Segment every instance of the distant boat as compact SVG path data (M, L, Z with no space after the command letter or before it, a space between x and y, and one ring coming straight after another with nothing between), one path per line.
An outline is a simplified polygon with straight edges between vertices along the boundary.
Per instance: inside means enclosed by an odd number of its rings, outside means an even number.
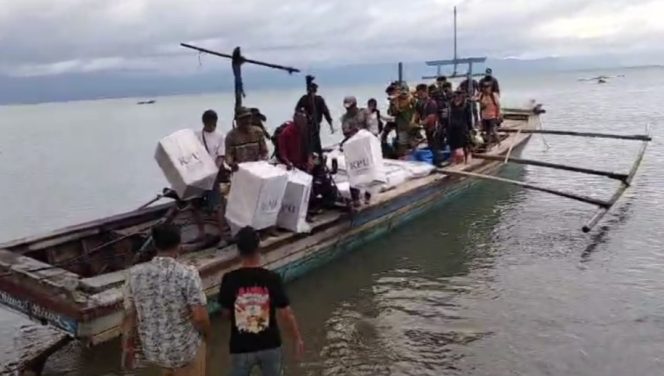
M594 81L599 84L603 84L608 82L609 79L618 78L623 78L626 76L623 74L615 76L609 76L601 75L596 77L586 78L581 78L577 80L579 81Z
M140 101L136 103L139 105L153 104L156 103L156 100L149 100L145 101Z

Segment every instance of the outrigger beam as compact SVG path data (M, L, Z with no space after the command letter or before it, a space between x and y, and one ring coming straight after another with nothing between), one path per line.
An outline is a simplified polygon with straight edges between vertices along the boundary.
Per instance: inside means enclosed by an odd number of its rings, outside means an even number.
M299 69L291 67L274 64L250 59L240 56L243 63L248 63L256 65L263 66L275 69L284 70L290 74L294 73L298 73L301 71ZM232 59L235 57L232 55L221 53L211 50L199 47L185 43L180 43L181 46L216 56Z
M245 95L242 78L241 66L246 63L262 66L274 69L282 70L286 71L290 74L300 72L300 70L292 67L285 66L259 61L245 58L241 53L240 47L235 48L232 54L226 54L211 50L185 43L180 43L180 46L195 50L201 53L205 53L216 56L231 59L234 78L235 101L235 109L236 115L239 108L242 107L242 99Z
M467 78L469 74L462 74L456 73L458 74L448 75L445 77L449 79L456 78ZM425 80L429 80L436 79L441 76L439 75L435 75L431 76L423 76L422 79ZM484 75L485 74L481 74L477 73L479 74L472 74L471 77L483 77Z
M649 141L653 140L649 134L641 135L628 135L610 134L590 132L567 131L557 130L529 129L522 129L520 132L523 133L542 134L563 135L585 137L619 139L628 140ZM506 133L518 133L519 129L512 129L500 128L496 131Z
M517 164L531 165L582 173L593 175L602 176L617 180L624 181L628 178L628 174L617 173L613 172L565 165L533 160L510 157L506 161ZM473 154L473 158L496 161L505 161L505 157L483 154Z
M558 191L553 189L542 187L519 181L495 176L470 172L442 169L441 168L440 172L444 174L476 178L500 182L518 186L529 189L552 194L591 204L604 208L608 208L612 205L610 202L586 196L566 192Z
M642 161L650 139L649 131L649 127L646 127L646 133L647 139L644 139L636 159L626 179L621 184L609 201L610 205L609 207L599 209L582 229L586 233L590 232L595 227L622 196L629 186L631 186L632 181Z

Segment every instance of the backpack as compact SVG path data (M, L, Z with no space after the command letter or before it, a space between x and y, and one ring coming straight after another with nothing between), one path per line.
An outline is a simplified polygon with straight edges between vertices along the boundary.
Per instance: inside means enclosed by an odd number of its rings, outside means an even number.
M273 157L275 157L279 160L279 138L284 129L289 126L292 122L289 121L282 124L276 128L272 136L271 137L271 141L274 147Z

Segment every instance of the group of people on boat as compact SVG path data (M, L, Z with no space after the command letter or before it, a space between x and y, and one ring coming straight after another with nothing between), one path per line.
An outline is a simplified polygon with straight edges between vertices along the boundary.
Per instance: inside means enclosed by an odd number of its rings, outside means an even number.
M405 82L392 82L385 91L389 105L386 114L381 113L376 98L369 99L365 107L360 106L355 96L346 96L343 101L345 111L340 118L342 135L341 145L363 128L380 139L384 158L405 159L413 158L413 153L424 148L429 152L431 164L443 165L447 156L452 154L451 163L468 163L472 148L484 148L491 144L500 142L496 130L502 120L500 105L500 85L489 68L484 77L478 82L471 78L463 80L455 89L445 76L439 76L433 84L418 83L413 92ZM273 145L272 157L279 163L310 173L314 180L311 204L314 212L321 209L325 201L334 200L323 193L331 191L332 180L325 166L323 147L321 141L321 124L326 121L332 134L336 132L333 119L325 99L318 92L318 86L312 79L308 80L307 91L295 104L293 118L283 123L271 134L265 129L266 116L257 108L239 107L236 111L234 128L225 135L217 129L218 115L214 110L206 110L202 117L203 127L196 134L220 169L217 183L228 182L230 176L240 163L266 160L270 158L268 143ZM224 205L218 183L213 189L196 202L198 208L217 213L220 233L225 234ZM203 237L204 225L199 212L196 216L200 233ZM359 197L353 194L353 203L359 206Z
M196 269L177 262L181 240L180 229L168 222L153 227L151 237L158 254L151 261L134 266L129 272L125 288L125 319L123 323L123 366L131 368L138 352L148 362L161 368L165 376L204 376L206 366L206 345L211 335L206 296ZM418 84L412 92L404 82L393 82L385 89L390 106L384 116L379 109L377 99L369 99L366 107L360 107L355 96L346 96L343 101L345 112L341 117L342 147L346 141L364 129L380 139L384 157L405 159L426 143L432 154L434 165L443 163L442 151L448 147L454 155L453 163L467 163L473 142L483 136L490 142L499 142L495 131L501 120L499 83L487 69L487 74L480 82L470 79L461 82L456 89L445 77L439 77L433 85ZM332 133L336 132L330 111L316 84L308 79L307 93L297 101L292 119L279 126L272 135L267 131L265 125L266 118L258 108L237 107L234 128L225 135L218 130L218 114L212 110L205 111L201 118L203 126L196 134L220 170L212 189L192 202L200 237L206 236L202 213L216 214L220 234L226 234L225 203L220 187L242 163L270 159L269 142L274 146L273 158L290 169L296 168L312 175L314 180L310 204L315 208L324 207L333 183L325 159L320 137L320 124L326 120ZM236 234L235 239L242 265L238 270L225 274L221 283L218 302L224 315L230 322L231 375L249 376L254 366L260 367L263 375L281 375L281 339L276 319L278 315L289 327L298 357L302 355L303 343L280 276L260 266L259 233L250 227L245 227ZM478 142L476 147L486 147L486 143ZM334 204L335 197L333 193L329 203ZM356 193L352 200L360 200Z

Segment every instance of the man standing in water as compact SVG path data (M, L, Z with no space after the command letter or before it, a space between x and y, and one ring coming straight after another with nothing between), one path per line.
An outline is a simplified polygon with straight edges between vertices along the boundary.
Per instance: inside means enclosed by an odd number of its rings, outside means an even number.
M323 97L317 94L318 85L312 82L314 77L308 75L307 80L307 94L303 95L297 103L294 110L296 112L304 111L310 120L310 125L309 130L310 138L309 143L313 153L322 154L322 147L320 137L320 126L324 117L329 125L331 134L335 132L331 115Z
M218 117L216 112L212 110L208 110L203 113L202 117L203 129L196 132L196 134L208 153L215 162L219 171L212 189L204 194L201 198L194 201L195 210L192 212L198 228L198 238L203 239L205 235L204 221L200 212L201 210L211 214L216 212L219 231L219 235L223 237L226 230L226 224L224 216L225 211L225 207L221 193L219 184L228 179L227 172L224 165L225 145L224 135L217 130Z
M254 367L259 367L263 376L282 376L282 365L281 336L277 321L277 315L289 328L294 340L296 358L301 359L304 347L297 323L279 275L262 267L259 246L259 237L252 227L245 227L236 234L236 243L242 264L240 268L224 275L220 286L219 300L224 316L230 317L231 325L230 350L231 356L231 376L249 376Z
M210 336L210 324L206 306L206 298L198 272L195 268L187 266L177 261L181 241L179 229L172 224L163 224L152 228L152 238L158 254L149 262L133 266L128 273L125 286L125 315L122 326L123 337L122 342L122 364L124 369L133 369L136 346L140 344L142 353L147 361L161 369L161 374L165 376L205 376L206 362L206 342Z
M245 108L239 108L236 115L237 127L229 132L225 140L226 150L226 163L236 172L239 163L266 160L268 156L268 150L263 131L260 127L252 125L252 115L251 111Z

